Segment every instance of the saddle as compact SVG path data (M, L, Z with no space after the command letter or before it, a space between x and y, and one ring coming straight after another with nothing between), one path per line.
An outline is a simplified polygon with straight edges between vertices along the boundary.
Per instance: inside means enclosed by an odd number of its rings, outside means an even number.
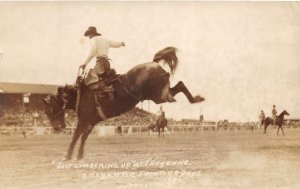
M85 85L89 90L94 91L95 100L96 108L100 117L101 117L103 121L107 119L104 113L100 104L100 101L107 98L110 100L113 100L113 93L114 91L113 84L120 76L120 74L116 74L116 71L113 69L106 73L106 75L99 78L98 76L93 69L90 69L88 74L82 77L83 76L78 76L76 81L77 89L76 110L76 112L78 112L79 100L80 100L81 92L81 88ZM103 93L107 93L109 95L103 95Z
M114 89L112 84L114 80L118 78L119 74L116 74L116 71L113 69L111 69L107 72L101 75L97 75L94 69L90 69L87 75L83 79L84 83L88 88L96 93L102 98L106 97L108 95L104 95L106 94L110 95L110 98L112 101L113 97L113 93Z
M109 70L108 72L101 75L97 75L97 74L94 69L90 69L87 75L83 79L86 86L91 90L96 90L100 88L102 83L107 84L111 83L111 80L116 78L119 74L117 75L115 70L113 69Z

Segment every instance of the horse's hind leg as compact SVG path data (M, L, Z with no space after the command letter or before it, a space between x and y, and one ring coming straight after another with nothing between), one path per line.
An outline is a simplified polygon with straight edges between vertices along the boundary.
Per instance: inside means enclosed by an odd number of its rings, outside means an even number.
M283 128L284 127L280 126L283 136L284 135Z
M169 89L171 96L173 96L174 97L177 93L182 92L183 92L191 104L192 103L197 103L205 100L204 98L198 95L193 97L187 88L182 81L179 81L174 87Z
M279 135L280 126L278 126L277 135Z

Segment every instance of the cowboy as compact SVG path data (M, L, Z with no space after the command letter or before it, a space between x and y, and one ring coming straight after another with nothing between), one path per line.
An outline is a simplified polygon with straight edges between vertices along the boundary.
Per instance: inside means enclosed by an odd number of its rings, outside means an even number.
M261 114L259 115L260 127L263 125L265 117L265 115L263 111L264 110L261 110Z
M160 106L160 110L158 110L158 112L156 114L157 118L159 118L165 115L165 113L162 108L162 106Z
M273 126L276 122L276 116L277 112L275 108L275 105L273 105L272 114L273 124L272 122Z
M92 84L97 83L97 87L92 89L96 90L99 95L103 97L102 94L108 92L110 96L111 94L112 96L112 88L105 85L104 81L108 76L109 72L111 71L108 53L109 48L118 48L124 46L125 46L124 42L116 42L103 38L99 32L98 34L96 27L92 26L90 26L86 32L85 31L84 36L89 38L91 42L91 47L90 52L88 56L84 62L80 67L84 70L90 61L95 57L96 57L96 64L94 68L90 70L85 80L85 84L88 86Z

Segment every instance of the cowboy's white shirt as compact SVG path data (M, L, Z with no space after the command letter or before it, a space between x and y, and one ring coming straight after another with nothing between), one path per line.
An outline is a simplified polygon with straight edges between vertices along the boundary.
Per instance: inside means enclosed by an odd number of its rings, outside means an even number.
M108 54L109 48L117 48L122 46L122 42L117 42L106 39L100 36L95 36L97 37L93 37L90 41L91 48L88 56L84 63L86 66L94 57L107 56L108 58Z

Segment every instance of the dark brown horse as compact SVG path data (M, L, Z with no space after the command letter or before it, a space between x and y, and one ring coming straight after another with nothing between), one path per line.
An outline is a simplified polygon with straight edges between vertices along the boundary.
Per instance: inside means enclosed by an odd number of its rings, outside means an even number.
M167 128L167 123L168 123L166 118L163 116L162 116L158 118L156 122L158 133L159 138L161 134L162 135L164 139L164 131L166 126Z
M159 138L162 134L164 139L164 130L166 126L167 128L167 120L168 119L164 118L161 117L157 119L155 123L152 123L148 125L148 133L150 136L150 131L155 132L157 131L158 133Z
M64 124L62 119L58 119L64 115L64 109L70 109L77 110L78 120L77 126L67 153L66 159L70 159L72 155L76 143L81 135L81 142L78 154L78 159L83 158L85 142L93 128L98 122L105 120L104 118L112 118L128 111L134 107L141 101L146 100L151 100L158 104L168 102L175 102L174 96L180 92L184 93L190 103L197 103L205 100L200 96L192 96L191 94L182 81L178 82L174 87L170 88L169 76L175 72L178 62L176 54L176 48L172 47L168 47L155 54L153 62L150 62L138 65L131 69L125 74L121 75L109 83L114 87L114 99L111 101L107 99L101 99L99 103L101 108L102 114L97 108L95 96L94 92L90 90L84 84L80 89L80 95L77 95L77 90L69 86L62 87L58 89L58 94L49 98L43 100L46 107L46 113L51 122L52 128L61 128ZM170 73L166 72L159 64L161 60L170 67ZM77 96L80 96L80 99L76 101Z
M281 129L283 136L284 134L284 132L282 127L284 119L284 116L287 115L289 116L289 113L285 110L278 116L276 116L275 126L276 125L278 126L277 135L279 135L279 129ZM263 122L264 128L264 133L262 134L266 134L267 127L271 124L273 123L273 119L270 117L266 117L268 118L265 118Z

